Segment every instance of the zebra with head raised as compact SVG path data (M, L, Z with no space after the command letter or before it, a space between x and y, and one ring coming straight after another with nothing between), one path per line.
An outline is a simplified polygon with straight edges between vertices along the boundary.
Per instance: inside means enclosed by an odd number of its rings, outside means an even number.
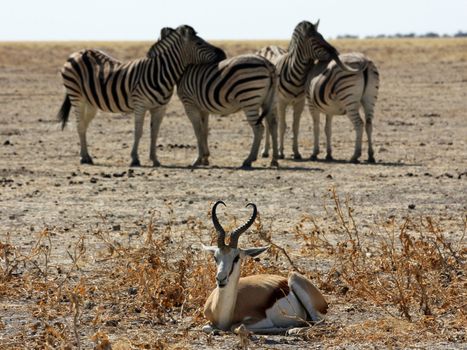
M277 166L277 126L275 112L275 97L276 85L275 66L263 57L251 54L238 56L215 63L189 66L183 75L177 87L177 93L184 106L186 113L193 125L198 144L198 156L192 166L209 165L208 132L208 122L209 114L227 115L241 110L245 113L247 121L253 130L254 137L249 156L243 161L243 167L250 167L257 157L264 128L261 120L265 118L272 135L273 151L271 166Z
M315 60L328 62L334 60L342 69L352 71L354 70L347 66L340 61L337 50L323 38L321 34L317 31L319 23L313 24L307 21L302 21L295 28L287 51L274 46L261 49L258 53L268 58L275 63L278 76L277 103L277 112L279 120L279 157L284 159L284 137L286 126L285 116L287 106L292 105L294 110L293 115L293 150L295 159L302 159L298 149L298 137L300 118L304 108L305 102L305 88L308 74L313 65ZM263 156L267 156L269 148L269 138L267 134Z
M373 61L358 52L340 55L341 61L350 66L358 69L357 73L343 70L333 62L326 64L318 64L311 70L307 84L307 102L313 119L314 141L314 146L311 159L316 161L319 150L319 122L320 112L326 114L325 135L326 133L327 160L332 160L331 131L332 116L346 114L353 124L356 132L355 150L350 162L358 162L362 149L363 122L360 116L359 109L363 107L365 118L365 128L368 140L368 162L373 163L375 162L372 144L372 122L379 85L379 73Z
M142 133L145 113L149 110L151 114L151 129L150 158L155 166L161 165L156 156L156 142L158 131L168 103L173 93L175 85L189 64L194 64L220 61L226 57L222 50L208 43L198 36L192 27L184 25L175 29L165 28L161 30L161 39L152 46L147 57L123 63L98 50L82 50L71 55L61 70L64 85L66 89L66 95L58 116L63 128L68 120L70 110L73 106L78 120L78 131L81 149L81 163L93 164L92 159L87 150L86 132L89 124L99 110L111 112L135 112L135 131L133 148L131 152L132 166L139 166L138 147Z

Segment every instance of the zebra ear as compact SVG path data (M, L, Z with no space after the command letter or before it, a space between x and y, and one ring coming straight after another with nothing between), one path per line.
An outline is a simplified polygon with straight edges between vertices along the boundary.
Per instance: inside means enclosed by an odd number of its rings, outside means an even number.
M165 27L161 29L160 36L160 40L165 38L169 35L175 31L175 30L169 27Z
M183 36L187 38L191 38L195 36L196 36L196 31L191 27L187 25L182 25L177 28L177 32L178 32Z
M316 23L314 25L316 32L318 30L319 22L320 24L320 19L318 19Z

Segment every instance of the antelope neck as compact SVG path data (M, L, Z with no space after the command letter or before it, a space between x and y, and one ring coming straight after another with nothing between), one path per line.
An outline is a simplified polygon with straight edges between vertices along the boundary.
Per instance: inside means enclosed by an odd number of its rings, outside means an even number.
M216 300L214 313L218 316L216 318L218 321L218 327L223 330L229 330L232 323L233 316L235 311L238 289L238 284L240 276L240 267L236 268L234 266L233 270L229 277L227 285L221 288L217 287L217 300ZM234 265L239 265L238 263Z

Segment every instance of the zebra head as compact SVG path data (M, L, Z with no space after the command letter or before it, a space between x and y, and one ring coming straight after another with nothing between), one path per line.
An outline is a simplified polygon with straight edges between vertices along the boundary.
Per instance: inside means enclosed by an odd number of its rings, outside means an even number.
M340 59L337 49L324 39L322 35L318 31L319 20L314 24L307 21L303 21L298 24L295 29L292 38L289 48L289 51L294 50L299 50L304 57L312 61L318 60L327 62L334 60L339 67L344 70L354 72L358 71L344 64Z
M219 204L226 204L222 201L217 201L212 209L212 220L218 236L217 242L217 246L203 246L204 250L211 252L214 256L217 267L216 281L219 288L225 288L229 282L229 278L233 276L239 277L240 271L241 260L247 256L254 257L267 250L270 247L259 247L244 249L238 248L238 240L241 234L245 232L255 221L257 214L256 204L250 203L246 206L253 206L253 212L249 220L244 224L233 231L230 235L230 240L229 244L225 244L226 232L219 222L217 217L216 210Z
M207 42L197 35L196 31L191 27L187 25L182 25L174 29L169 27L165 27L161 29L159 40L151 47L147 54L147 57L154 57L158 54L158 50L164 50L172 45L180 48L180 55L186 65L192 64L215 63L224 60L226 56L225 52L221 49Z

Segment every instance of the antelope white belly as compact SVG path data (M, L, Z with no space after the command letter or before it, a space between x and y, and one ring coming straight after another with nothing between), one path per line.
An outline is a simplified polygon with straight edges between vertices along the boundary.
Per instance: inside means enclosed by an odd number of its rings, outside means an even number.
M248 326L248 328L252 330L256 329L273 328L273 327L280 328L287 328L301 325L306 321L307 317L306 312L297 298L295 294L291 291L286 297L280 299L270 308L266 312L266 318L254 324Z

